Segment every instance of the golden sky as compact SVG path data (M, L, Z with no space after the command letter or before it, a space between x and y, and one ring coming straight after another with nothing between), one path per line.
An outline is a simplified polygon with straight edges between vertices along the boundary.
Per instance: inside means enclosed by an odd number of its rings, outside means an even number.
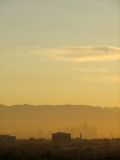
M120 52L119 28L120 28L119 16L120 4L120 0L102 0L98 1L94 0L89 1L87 0L60 0L62 1L50 0L43 1L37 0L34 1L30 0L12 0L10 1L0 0L0 19L1 23L0 28L0 92L1 90L0 99L0 103L8 105L15 104L25 104L25 103L38 105L39 104L81 104L108 107L120 106L119 95L120 97L120 74L119 70Z

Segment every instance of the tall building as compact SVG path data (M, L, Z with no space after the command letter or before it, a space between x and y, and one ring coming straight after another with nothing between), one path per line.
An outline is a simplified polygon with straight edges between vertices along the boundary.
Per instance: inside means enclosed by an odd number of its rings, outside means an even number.
M90 137L90 129L88 125L87 126L87 122L85 122L82 127L83 138L85 139L89 139Z
M97 127L95 125L93 128L92 126L91 133L91 138L97 138Z
M65 133L70 133L71 132L69 127L65 127Z
M72 138L75 138L76 137L75 132L75 128L71 128L71 134Z
M80 131L80 140L82 140L82 135Z
M69 143L70 143L71 139L71 134L67 133L59 132L55 133L53 133L52 136L52 142L56 144Z
M0 146L15 146L16 144L16 136L4 135L0 135Z

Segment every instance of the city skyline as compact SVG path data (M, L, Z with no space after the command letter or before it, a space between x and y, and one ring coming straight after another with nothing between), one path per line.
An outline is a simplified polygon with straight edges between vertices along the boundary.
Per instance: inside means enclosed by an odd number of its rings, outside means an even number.
M0 160L31 160L92 160L90 159L99 160L111 160L120 159L120 0L0 0Z
M40 137L44 138L46 137L50 137L51 133L54 132L62 132L71 133L71 134L73 138L81 136L80 135L80 131L82 134L83 138L88 138L86 139L93 138L93 137L98 138L109 137L109 138L113 137L115 138L120 137L120 118L119 114L120 112L120 108L118 107L111 108L107 108L77 105L59 105L55 106L47 105L34 106L25 104L27 105L18 105L10 106L0 105L0 115L1 113L0 120L0 134L8 134L15 135L20 138L33 137Z

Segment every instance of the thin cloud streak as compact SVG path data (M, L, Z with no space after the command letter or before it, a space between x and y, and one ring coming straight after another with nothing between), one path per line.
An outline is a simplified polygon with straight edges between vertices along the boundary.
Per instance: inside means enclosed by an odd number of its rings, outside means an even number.
M119 83L120 81L120 77L118 76L95 76L93 77L77 77L71 78L74 80L86 82L95 82L104 83L102 82L107 83Z
M116 47L107 46L103 47L97 46L81 46L77 47L69 46L68 47L52 48L54 49L50 48L44 49L46 48L40 48L33 52L32 54L34 54L46 56L50 57L57 60L72 62L86 62L103 61L111 61L120 60L120 48Z
M70 62L89 62L106 61L116 61L120 60L120 48L111 46L75 46L70 46L55 48L46 48L39 46L34 46L28 49L23 47L21 50L21 48L12 53L13 56L38 56L38 59L40 55L41 56L40 59L42 59L42 58L47 61L57 61L55 60ZM4 53L3 55L5 55Z
M118 70L112 69L102 69L104 68L100 69L99 68L97 69L93 69L83 68L77 67L79 68L75 67L71 69L76 70L82 72L88 72L86 73L91 72L93 73L98 72L104 73L109 72L116 72L117 71L118 73Z

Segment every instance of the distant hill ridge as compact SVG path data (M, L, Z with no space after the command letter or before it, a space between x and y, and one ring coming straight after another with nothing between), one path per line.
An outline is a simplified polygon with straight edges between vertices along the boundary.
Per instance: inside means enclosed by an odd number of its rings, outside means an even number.
M110 109L114 110L115 109L120 110L120 107L105 107L97 106L83 105L73 105L69 104L61 105L32 105L28 104L20 105L22 104L11 105L7 106L9 105L0 104L0 107L82 107L95 108L103 109L107 109L112 110Z

